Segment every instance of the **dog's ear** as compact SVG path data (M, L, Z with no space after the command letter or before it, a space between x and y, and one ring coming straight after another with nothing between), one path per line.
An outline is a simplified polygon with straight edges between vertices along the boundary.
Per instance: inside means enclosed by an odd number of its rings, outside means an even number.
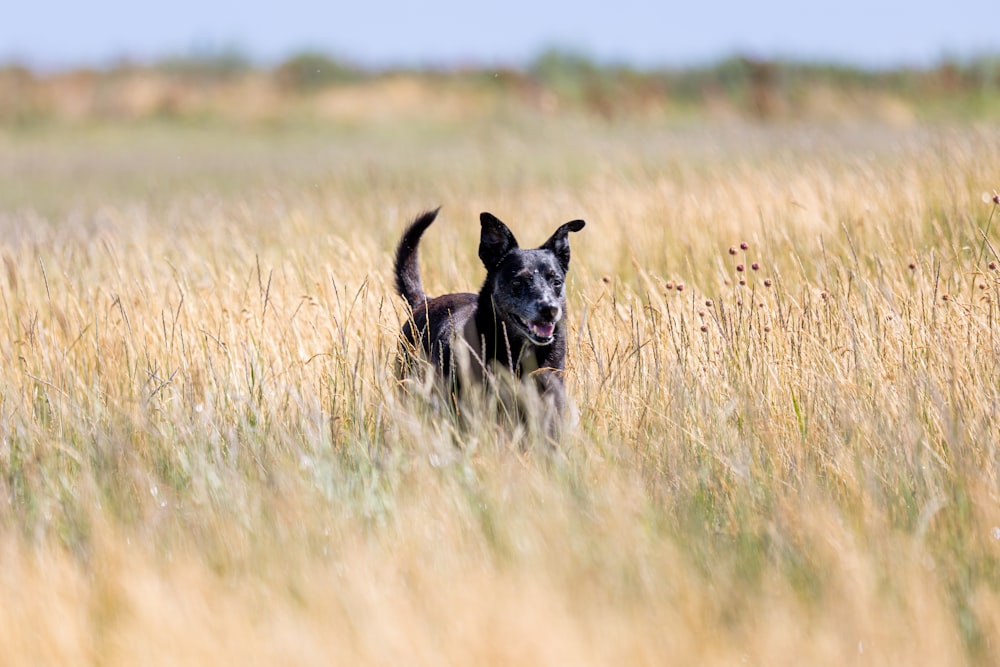
M481 227L481 239L479 249L479 256L488 270L493 270L509 252L518 248L518 244L513 234L504 223L489 212L483 212L480 217Z
M568 272L570 257L570 247L567 233L579 231L585 227L585 221L581 220L574 220L561 225L555 232L540 248L541 249L550 251L555 255L561 266L564 272Z

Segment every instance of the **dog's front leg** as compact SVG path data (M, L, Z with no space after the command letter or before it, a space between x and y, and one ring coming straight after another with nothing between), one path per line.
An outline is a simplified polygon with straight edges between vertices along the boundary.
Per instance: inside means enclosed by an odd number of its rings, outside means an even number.
M566 397L562 371L543 368L532 374L538 394L538 404L537 417L545 435L553 441L558 442L562 432L566 406Z

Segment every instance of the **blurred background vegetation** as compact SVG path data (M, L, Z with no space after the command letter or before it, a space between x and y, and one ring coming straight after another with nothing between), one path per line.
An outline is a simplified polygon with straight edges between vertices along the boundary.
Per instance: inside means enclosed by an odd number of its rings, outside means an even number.
M866 118L899 123L937 119L984 120L1000 118L1000 56L988 55L966 60L946 59L926 68L868 69L836 64L757 59L736 55L708 65L683 68L640 68L596 60L580 52L552 49L542 53L524 67L499 69L479 67L369 69L319 51L300 52L273 66L261 66L235 49L169 58L153 63L120 62L108 67L39 72L15 63L0 66L0 126L19 126L56 121L124 120L162 118L190 121L218 119L265 123L289 119L348 120L375 112L398 112L418 103L423 113L448 115L492 112L519 106L545 113L582 112L612 119L636 114L669 117L749 118L763 120L835 120Z

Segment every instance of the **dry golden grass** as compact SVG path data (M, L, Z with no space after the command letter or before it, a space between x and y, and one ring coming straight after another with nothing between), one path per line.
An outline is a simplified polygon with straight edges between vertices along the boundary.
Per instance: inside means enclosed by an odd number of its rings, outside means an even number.
M339 129L319 126L267 131L207 126L58 127L0 135L0 317L0 500L0 661L4 664L958 664L991 662L1000 642L1000 504L998 498L1000 288L983 194L1000 185L1000 134L995 127L900 129L885 125L671 125L665 121L543 117L503 108L467 123L374 118ZM445 209L422 246L425 283L431 293L473 288L483 276L476 257L477 212L488 208L507 221L524 244L541 242L559 222L582 216L589 226L573 238L569 390L581 417L557 453L528 448L487 422L466 433L401 395L391 375L402 302L392 294L388 265L398 233L414 213L439 203Z

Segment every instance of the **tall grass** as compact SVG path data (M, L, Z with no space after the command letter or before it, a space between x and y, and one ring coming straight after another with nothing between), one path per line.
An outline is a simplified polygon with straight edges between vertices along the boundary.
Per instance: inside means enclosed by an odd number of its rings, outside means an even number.
M1 316L0 425L0 660L5 664L702 664L990 664L1000 638L997 382L1000 287L990 200L1000 169L1000 135L992 128L689 126L503 114L488 124L309 128L264 134L167 126L59 130L0 137ZM571 240L569 390L579 419L558 450L523 449L491 421L465 431L401 392L392 373L402 302L392 294L388 265L397 235L414 213L441 202L445 209L421 246L425 284L430 292L474 289L483 274L475 254L480 209L499 214L525 244L539 243L562 221L583 216L588 228Z

